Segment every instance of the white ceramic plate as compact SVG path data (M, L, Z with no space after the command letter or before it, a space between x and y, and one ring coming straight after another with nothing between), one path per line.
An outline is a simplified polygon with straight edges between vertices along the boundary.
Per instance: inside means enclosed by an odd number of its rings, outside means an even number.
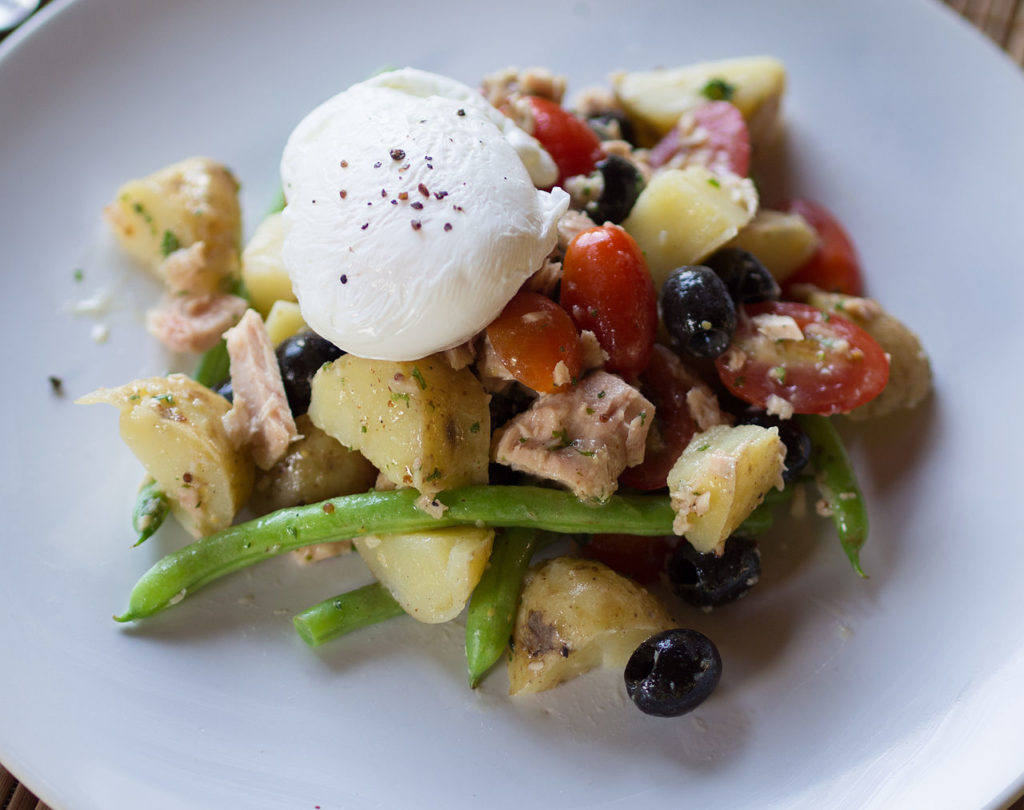
M1021 380L1020 188L1024 188L1024 80L1016 67L938 4L919 0L631 3L626 11L612 2L400 3L81 0L56 4L5 44L0 62L1 316L7 334L0 603L0 760L54 808L381 808L490 806L629 807L661 801L708 807L977 807L998 805L1023 784L1024 732L1019 468ZM312 653L292 633L289 614L368 578L354 558L300 571L283 559L225 580L137 629L112 623L136 577L183 538L170 530L142 548L131 550L127 518L141 469L118 440L114 410L72 406L77 394L166 369L173 362L144 337L140 315L156 291L114 251L98 213L121 182L193 153L227 161L241 177L250 230L273 195L279 151L292 125L317 102L382 65L407 63L473 81L496 66L544 64L568 75L577 90L611 71L754 53L774 53L789 65L788 148L778 155L771 184L827 202L859 241L872 293L919 331L935 360L937 395L918 413L869 427L852 440L874 520L863 582L852 574L823 521L813 533L784 526L764 543L765 581L744 602L715 614L685 617L718 640L726 664L721 688L695 715L669 721L646 718L626 704L618 672L595 673L546 695L511 701L501 671L475 693L465 687L459 626L426 627L401 619ZM110 297L105 315L72 316L68 304L104 292ZM51 394L48 375L62 377L66 396ZM97 324L110 329L103 345L90 338Z

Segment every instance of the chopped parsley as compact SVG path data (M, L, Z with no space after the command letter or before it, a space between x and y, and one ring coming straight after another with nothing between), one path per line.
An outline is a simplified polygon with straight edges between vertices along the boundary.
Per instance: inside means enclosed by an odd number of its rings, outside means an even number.
M721 188L721 183L717 178L711 177L713 178L708 178L707 183L712 186L716 188Z
M735 93L735 86L731 84L719 77L710 79L701 90L701 94L709 100L730 101L733 97Z
M471 433L478 433L481 427L479 422L474 422L469 429Z
M412 375L415 379L421 390L426 390L427 384L423 376L418 367L419 366L414 366L412 370Z
M174 396L170 393L167 393L159 395L154 395L154 399L161 401L169 405L174 405Z
M391 400L397 402L402 400L407 407L410 405L410 396L408 393L396 392L392 392L391 396Z
M84 271L80 268L76 268L73 272L73 278L75 282L79 282L83 281L84 277Z
M166 257L181 248L181 243L173 232L169 230L165 230L163 234L161 245L161 252L164 257Z

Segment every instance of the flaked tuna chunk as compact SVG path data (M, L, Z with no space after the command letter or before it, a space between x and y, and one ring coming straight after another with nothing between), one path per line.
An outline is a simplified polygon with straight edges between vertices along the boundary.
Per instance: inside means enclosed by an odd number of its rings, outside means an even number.
M147 330L171 351L197 353L205 351L216 345L223 333L238 321L249 305L244 299L234 295L201 293L194 295L179 295L165 294L159 305L147 312Z
M269 470L284 456L290 443L299 437L293 416L290 410L273 347L261 318L254 310L249 308L236 326L225 334L230 363L230 371L233 394L233 407L223 418L224 425L233 444L238 448L248 445L255 463L263 470Z
M606 501L616 490L618 477L626 467L638 464L643 460L646 438L655 407L635 389L616 376L603 371L595 371L588 375L574 388L566 392L542 395L525 411L519 414L498 431L492 444L492 459L519 471L559 482L567 487L581 500Z

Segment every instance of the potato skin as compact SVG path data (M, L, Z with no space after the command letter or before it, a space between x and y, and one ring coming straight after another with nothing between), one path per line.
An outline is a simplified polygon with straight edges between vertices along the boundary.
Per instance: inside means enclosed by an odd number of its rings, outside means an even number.
M510 694L517 695L544 691L598 666L623 667L637 646L653 634L675 626L669 613L654 596L637 584L597 561L558 556L532 568L526 575L513 635L513 652L508 662Z
M229 440L221 419L231 406L226 399L182 374L173 374L166 377L140 379L114 389L100 389L77 400L81 404L108 403L120 408L120 431L125 442L168 496L172 512L187 531L195 537L205 536L230 525L238 511L248 499L253 487L254 465L248 455L235 449Z

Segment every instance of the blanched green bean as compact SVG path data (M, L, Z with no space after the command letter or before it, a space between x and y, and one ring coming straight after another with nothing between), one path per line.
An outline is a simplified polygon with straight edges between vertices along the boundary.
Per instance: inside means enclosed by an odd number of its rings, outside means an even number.
M510 528L496 534L487 567L473 592L467 614L465 643L468 675L470 686L475 688L481 678L500 658L507 649L512 632L524 575L538 544L538 534L532 529Z
M856 572L862 577L867 576L860 565L859 555L868 535L868 517L865 503L852 466L841 438L829 418L815 415L801 415L797 417L812 443L811 462L815 471L815 479L819 492L825 500L837 531L841 546Z
M478 485L441 493L437 498L446 508L441 518L431 517L415 506L420 493L411 489L388 492L374 491L330 499L318 504L281 510L200 539L158 561L133 587L127 611L116 620L129 621L147 617L179 602L203 586L227 574L282 553L314 543L346 539L361 535L413 531L469 524L499 527L528 527L562 533L624 533L644 535L671 534L674 514L667 496L617 495L601 506L584 504L569 492L538 487Z
M138 546L154 534L162 524L169 512L169 502L166 495L153 478L146 478L138 493L132 516L132 524L134 529L138 534L138 539L134 546Z
M330 640L354 631L405 614L404 610L385 587L379 581L325 600L293 617L293 625L300 636L310 647L316 647Z

